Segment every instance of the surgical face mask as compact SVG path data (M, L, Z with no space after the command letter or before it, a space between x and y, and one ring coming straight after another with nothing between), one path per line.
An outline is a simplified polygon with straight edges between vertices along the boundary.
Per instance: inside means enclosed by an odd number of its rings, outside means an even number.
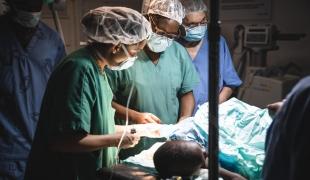
M186 32L186 36L184 38L186 41L193 42L199 41L204 37L207 32L207 25L201 25L191 28L187 29Z
M157 53L165 51L169 46L171 46L173 39L168 38L164 36L156 34L157 33L152 33L151 37L150 38L147 43L148 46L150 50Z
M117 66L110 66L108 67L112 70L122 70L127 69L132 66L137 58L137 56L131 57L129 53L124 45L121 45L122 48L128 58L120 64Z
M14 17L14 21L25 27L32 28L36 27L38 24L40 19L41 13L42 12L29 12L21 10L15 9L16 11L16 16Z

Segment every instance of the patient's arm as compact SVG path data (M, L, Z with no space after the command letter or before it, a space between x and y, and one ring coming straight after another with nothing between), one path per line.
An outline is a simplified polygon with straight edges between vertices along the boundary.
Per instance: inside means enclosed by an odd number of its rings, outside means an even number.
M227 170L223 168L219 167L219 176L223 178L225 180L246 180L245 178L238 174Z

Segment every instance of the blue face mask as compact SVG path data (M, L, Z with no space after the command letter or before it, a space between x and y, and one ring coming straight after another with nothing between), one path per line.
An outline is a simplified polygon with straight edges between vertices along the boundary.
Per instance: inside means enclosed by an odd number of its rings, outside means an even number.
M150 50L157 53L165 51L169 46L171 46L173 39L168 38L164 36L156 34L157 33L152 33L151 37L150 38L147 43L148 46Z
M33 28L36 27L39 22L41 14L41 12L29 12L21 10L16 9L16 16L14 17L14 21L25 27Z
M204 37L207 32L207 25L201 25L199 26L195 26L197 27L190 28L186 30L186 36L183 38L187 41L192 42L199 41Z

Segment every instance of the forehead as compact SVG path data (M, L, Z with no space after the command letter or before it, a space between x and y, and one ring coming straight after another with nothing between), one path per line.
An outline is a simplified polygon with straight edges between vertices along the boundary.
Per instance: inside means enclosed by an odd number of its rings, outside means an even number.
M141 49L145 46L147 41L145 40L143 40L135 44L126 45L127 49L130 50L134 50Z
M206 12L202 12L203 11L199 12L193 12L186 15L184 19L184 23L199 22L201 22L204 18L208 17L207 16Z
M156 17L157 21L155 22L158 28L160 28L160 29L165 31L166 32L170 33L174 33L178 32L179 26L178 22L174 20L159 16Z
M17 8L21 10L32 12L34 12L41 11L43 3L43 1L41 0L34 0L30 1L24 0L19 0L21 1L15 0L17 1L11 1L12 4Z

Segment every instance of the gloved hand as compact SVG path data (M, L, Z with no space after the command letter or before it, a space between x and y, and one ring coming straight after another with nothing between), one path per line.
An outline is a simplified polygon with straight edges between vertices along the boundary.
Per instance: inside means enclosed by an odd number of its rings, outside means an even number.
M134 133L134 134L127 132L126 132L124 137L123 139L120 147L124 149L134 147L137 143L138 145L139 139L140 141L140 136L138 134ZM116 133L116 135L118 139L117 144L118 144L121 139L122 133L123 132L118 132L120 133Z

